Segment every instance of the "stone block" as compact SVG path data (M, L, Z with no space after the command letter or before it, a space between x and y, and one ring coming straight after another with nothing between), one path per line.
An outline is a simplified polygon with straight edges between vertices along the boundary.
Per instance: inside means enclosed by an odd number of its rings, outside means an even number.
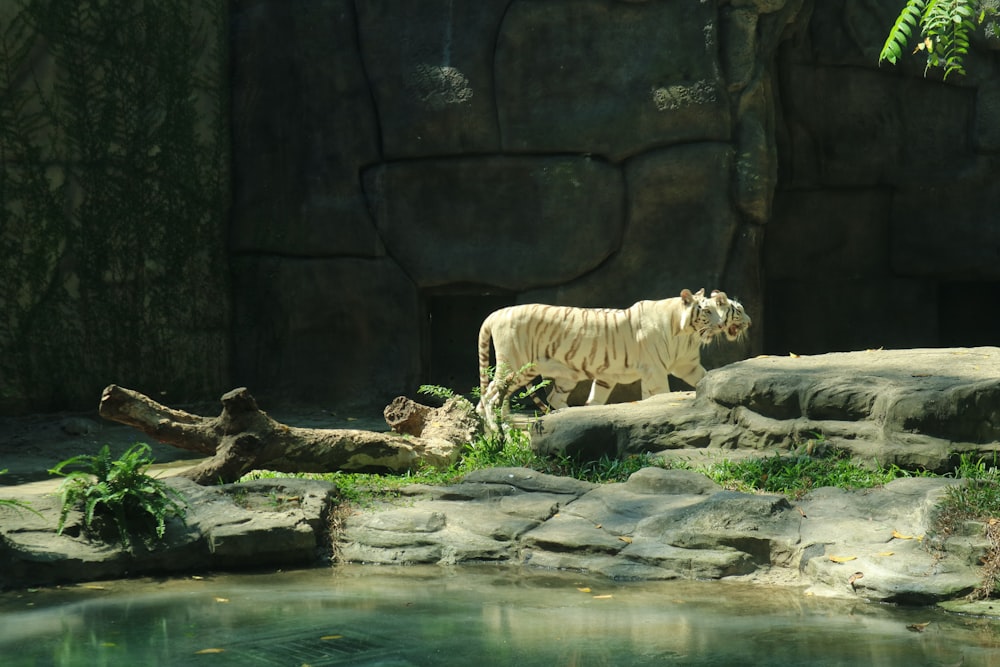
M988 153L995 153L1000 151L1000 81L991 80L982 84L977 91L975 115L972 134L975 147L979 152Z
M973 92L926 80L888 77L876 71L855 68L790 65L781 84L790 145L786 150L786 183L796 187L835 186L839 187L901 184L915 179L924 180L930 164L957 168L970 158L967 151L967 128L964 122L942 122L941 118L962 119L971 117L975 100Z
M518 290L569 281L594 269L618 248L622 232L624 187L621 170L602 161L585 157L496 157L392 163L368 171L364 184L373 208L378 230L390 253L419 287L472 284Z
M233 263L234 278L236 382L249 387L258 399L289 401L304 400L314 404L387 404L394 396L415 390L418 380L420 353L419 321L416 288L391 260L346 259L243 258Z
M722 58L723 69L730 89L741 90L747 86L753 76L757 60L756 53L758 45L757 38L758 12L754 10L728 7L721 10Z
M507 151L544 151L596 153L617 161L654 147L683 142L727 139L730 134L728 101L718 62L714 3L626 3L607 0L554 0L546 2L513 2L502 23L496 49L496 89L503 149Z
M766 291L768 298L768 319L765 334L765 351L776 355L799 354L817 354L836 351L932 346L938 343L939 292L934 282L893 278L839 279L835 274L810 280L802 277L792 280L769 280Z
M783 191L776 194L774 215L767 227L764 261L765 271L770 280L789 281L813 278L820 281L836 277L842 279L856 279L866 277L884 277L889 273L890 235L889 215L892 199L891 191L886 188L804 191Z
M738 128L739 146L739 157L737 161L735 183L736 201L741 211L754 222L763 223L770 219L773 195L777 181L777 161L773 133L768 131L765 118L755 112L748 112L741 117Z
M572 283L522 294L521 300L591 307L627 307L641 299L659 299L675 296L684 288L713 290L719 288L738 226L730 195L730 179L733 157L732 147L722 143L700 143L654 151L629 161L626 166L628 227L625 231L620 250L596 271ZM723 291L739 293L741 286L722 286Z
M344 255L376 257L383 252L369 217L359 183L360 168L379 159L379 140L376 115L358 51L352 4L349 0L325 0L292 4L283 1L253 0L235 5L232 16L232 63L233 201L231 243L235 252L263 252L301 256Z
M1000 207L1000 187L994 175L988 173L984 179L923 183L903 189L893 201L891 216L891 266L897 274L949 281L1000 281L1000 225L995 221Z
M473 3L435 2L413 2L409 0L377 0L357 4L361 49L378 111L384 154L387 159L468 153L496 152L500 146L494 95L494 40L509 0L485 0Z

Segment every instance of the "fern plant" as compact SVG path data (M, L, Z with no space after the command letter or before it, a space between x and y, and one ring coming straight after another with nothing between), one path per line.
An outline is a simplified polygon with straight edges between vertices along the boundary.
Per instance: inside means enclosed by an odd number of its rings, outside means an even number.
M924 52L926 56L925 75L932 68L942 68L944 80L954 73L965 75L964 60L969 51L970 37L978 25L1000 13L996 0L907 0L889 33L880 53L879 63L886 61L896 65L905 50L916 40L912 53Z
M184 518L186 511L183 497L163 482L144 473L153 462L148 444L136 443L117 459L112 458L108 445L104 445L97 455L81 455L62 461L48 472L66 477L60 488L62 503L57 532L62 534L69 511L78 508L83 512L84 525L88 532L94 532L98 518L109 519L117 531L122 547L128 551L132 551L132 535L137 534L148 546L152 541L152 536L162 540L167 518L173 516ZM70 467L80 468L67 473L62 470Z

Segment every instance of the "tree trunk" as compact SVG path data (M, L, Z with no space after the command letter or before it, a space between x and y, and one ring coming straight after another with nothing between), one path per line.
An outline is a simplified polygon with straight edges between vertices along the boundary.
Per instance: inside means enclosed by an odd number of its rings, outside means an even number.
M256 468L285 472L401 472L411 470L423 464L444 468L457 460L463 446L472 440L480 427L473 411L459 407L429 408L430 414L424 421L434 423L434 414L440 411L443 417L464 413L466 420L461 426L452 428L439 424L419 438L394 433L344 429L317 429L293 427L277 422L259 409L255 400L246 388L235 389L222 396L222 413L217 417L204 417L169 408L136 391L110 384L103 392L98 412L102 417L132 426L161 442L212 457L181 474L200 484L230 483Z

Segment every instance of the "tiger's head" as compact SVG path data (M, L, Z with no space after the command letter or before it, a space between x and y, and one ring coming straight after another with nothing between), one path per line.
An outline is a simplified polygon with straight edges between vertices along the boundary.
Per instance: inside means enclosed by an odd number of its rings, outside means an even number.
M709 302L706 307L713 309L715 313L715 324L716 328L713 336L721 334L732 342L742 339L752 322L739 301L733 299L729 299L725 293L714 289L709 298L702 297L703 301Z
M687 289L681 290L680 297L683 310L680 323L682 329L692 328L701 339L703 345L709 343L719 330L720 321L718 311L711 304L711 300L704 296L704 288L693 294Z
M702 344L709 344L716 336L723 335L730 341L736 341L742 338L752 321L739 302L728 298L724 292L716 290L707 298L704 294L704 288L693 294L686 289L681 292L681 304L685 309L681 322L682 328L692 327L701 339Z

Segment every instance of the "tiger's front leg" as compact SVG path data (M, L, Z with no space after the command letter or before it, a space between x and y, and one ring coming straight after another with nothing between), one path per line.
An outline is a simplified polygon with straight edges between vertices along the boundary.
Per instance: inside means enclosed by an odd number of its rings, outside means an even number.
M703 366L699 363L678 368L672 369L672 374L684 381L692 387L696 387L697 384L707 373ZM669 384L666 389L659 393L663 393L669 390Z
M599 379L595 379L592 383L591 390L587 399L585 405L602 405L606 404L611 392L615 385L611 384Z

